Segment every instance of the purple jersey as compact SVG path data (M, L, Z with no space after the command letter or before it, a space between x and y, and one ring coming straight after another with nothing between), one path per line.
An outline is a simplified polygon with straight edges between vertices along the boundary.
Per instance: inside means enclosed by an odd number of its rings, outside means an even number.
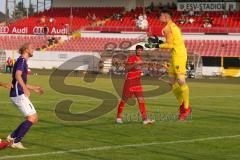
M14 97L24 94L22 87L20 85L16 79L16 72L19 71L17 70L22 71L22 76L21 76L25 84L27 83L27 77L28 67L26 59L25 59L21 56L20 56L15 63L13 69L12 78L12 82L13 88L11 88L10 95L10 97Z

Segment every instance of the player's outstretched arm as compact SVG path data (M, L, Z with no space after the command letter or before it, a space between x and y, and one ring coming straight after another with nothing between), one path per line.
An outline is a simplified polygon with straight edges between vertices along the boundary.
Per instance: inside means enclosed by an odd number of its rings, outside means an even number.
M173 48L173 44L171 43L166 42L161 44L160 43L159 48L166 49L172 49Z
M12 84L10 83L8 83L0 82L0 86L5 88L10 89L12 88Z
M40 86L30 85L27 84L27 88L30 90L31 90L36 93L40 95L41 95L45 92L44 91Z

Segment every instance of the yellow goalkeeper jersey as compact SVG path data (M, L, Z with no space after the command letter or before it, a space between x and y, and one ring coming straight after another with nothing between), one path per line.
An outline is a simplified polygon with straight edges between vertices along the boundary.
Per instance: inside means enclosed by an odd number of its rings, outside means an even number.
M172 57L183 57L187 59L187 52L181 32L180 28L172 21L169 21L165 27L164 26L163 32L166 40L167 41L158 47L166 49L170 49L172 54Z

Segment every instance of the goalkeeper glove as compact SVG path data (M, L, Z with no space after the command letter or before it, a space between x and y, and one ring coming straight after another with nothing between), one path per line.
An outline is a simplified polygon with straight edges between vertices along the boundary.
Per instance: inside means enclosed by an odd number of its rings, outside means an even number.
M164 43L164 41L160 40L158 41L159 45Z

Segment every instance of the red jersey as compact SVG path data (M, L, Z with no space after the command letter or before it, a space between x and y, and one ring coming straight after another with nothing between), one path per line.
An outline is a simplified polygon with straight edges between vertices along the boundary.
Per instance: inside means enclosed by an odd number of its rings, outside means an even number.
M13 60L9 59L7 61L7 66L12 66L12 61Z
M142 73L141 66L141 64L137 65L136 65L129 70L127 75L127 79L131 79L140 78ZM142 58L139 56L133 55L135 56L129 56L127 62L128 65L131 65L138 61L142 61Z

